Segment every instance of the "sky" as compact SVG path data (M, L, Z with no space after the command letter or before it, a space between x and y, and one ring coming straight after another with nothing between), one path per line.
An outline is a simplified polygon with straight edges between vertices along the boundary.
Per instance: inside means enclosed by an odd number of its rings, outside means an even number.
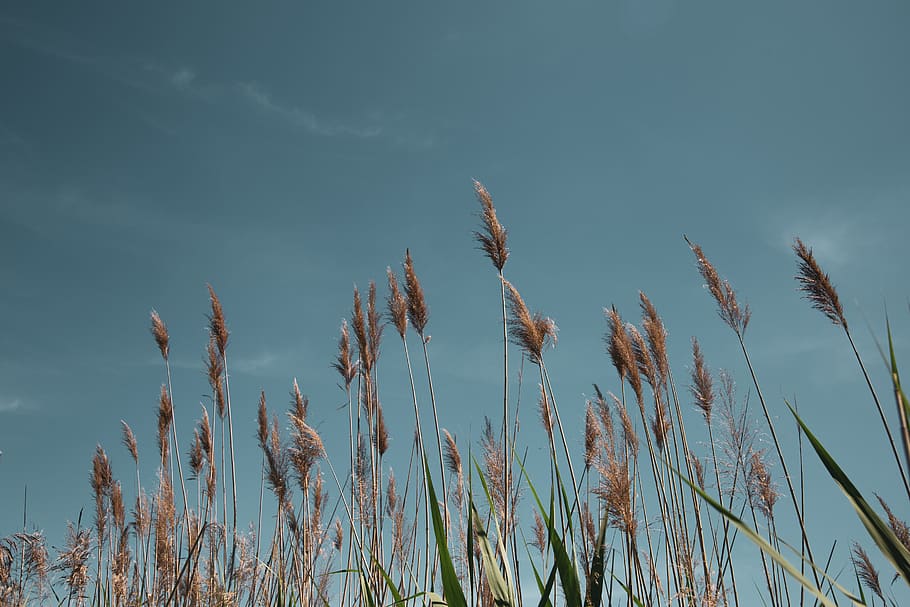
M20 530L28 486L27 527L43 529L55 544L91 499L88 476L96 443L108 449L117 476L127 480L134 471L119 438L121 418L133 426L148 462L154 457L154 417L164 368L148 329L149 310L156 309L170 329L176 415L185 437L205 400L207 283L219 293L231 332L230 369L238 438L238 477L259 480L253 421L260 389L274 412L285 411L294 377L311 400L311 418L340 467L347 455L347 417L332 364L340 321L350 315L352 290L376 279L383 297L386 267L398 270L408 247L430 304L430 352L441 420L465 450L479 435L484 414L499 415L501 355L498 278L471 238L479 220L471 179L485 183L510 236L507 274L532 308L556 319L559 344L545 355L570 437L579 448L583 406L594 382L615 392L620 385L604 351L604 306L636 322L638 290L648 294L667 324L672 365L683 382L690 367L690 338L698 335L711 370L729 369L745 396L751 385L733 334L719 320L683 236L697 242L754 312L746 339L769 405L790 445L796 436L783 399L797 402L806 420L868 493L879 492L906 513L869 396L844 336L798 295L791 243L797 234L811 247L839 290L858 345L890 414L887 378L872 336L883 339L886 305L894 328L898 356L910 361L905 225L910 221L910 6L903 2L697 2L614 0L564 2L271 2L252 7L240 2L56 3L35 0L0 6L0 426L0 537ZM811 456L806 459L811 534L827 545L838 528L843 562L850 539L863 537L847 504ZM388 330L382 353L384 404L398 450L406 450L413 424L401 345ZM524 384L522 444L534 462L547 455L531 398L536 381ZM699 422L691 402L685 403L694 428Z

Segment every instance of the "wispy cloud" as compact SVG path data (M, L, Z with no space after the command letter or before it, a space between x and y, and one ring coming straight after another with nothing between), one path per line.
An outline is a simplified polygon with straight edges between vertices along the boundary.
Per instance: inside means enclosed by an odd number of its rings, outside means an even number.
M17 398L11 399L0 399L0 414L7 413L11 413L23 410L25 408L23 401Z
M231 359L230 368L235 371L242 373L251 374L264 371L270 368L278 361L278 357L274 354L270 352L265 352L249 357Z
M356 139L368 139L381 137L395 145L421 149L433 148L437 141L434 135L418 132L406 125L375 120L360 125L347 118L331 117L319 115L301 103L279 97L261 83L254 81L213 80L205 78L205 73L188 63L182 62L176 65L163 65L150 58L119 56L106 56L93 51L85 42L37 23L10 19L0 16L0 38L20 47L42 55L60 60L135 90L156 95L179 95L198 102L217 103L239 103L249 108L269 115L306 133L326 137L346 137ZM147 112L139 118L153 128L170 133L176 131Z
M349 136L359 138L372 138L382 134L382 129L376 126L366 127L358 127L332 122L319 118L313 113L303 108L278 101L264 88L256 82L247 82L237 85L241 95L256 107L308 132L325 136Z
M888 209L900 208L910 197L907 192L854 192L840 195L837 199L822 200L814 198L795 199L785 206L785 210L770 218L767 226L769 239L774 247L789 253L795 238L799 237L810 247L821 264L827 269L842 268L860 260L867 260L874 256L880 256L901 239L888 219ZM858 204L859 199L863 201L863 205Z

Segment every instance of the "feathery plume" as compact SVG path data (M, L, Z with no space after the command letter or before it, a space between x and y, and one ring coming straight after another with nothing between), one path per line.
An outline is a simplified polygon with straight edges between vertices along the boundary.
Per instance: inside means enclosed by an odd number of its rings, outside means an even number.
M604 310L608 323L608 332L605 338L609 355L613 364L620 376L621 380L628 380L634 391L639 403L643 403L641 379L635 356L632 340L615 306Z
M377 415L375 441L377 449L382 457L387 452L389 445L389 435L387 426L385 422L382 405L377 406Z
M150 314L151 320L151 332L158 346L164 360L167 361L169 353L169 335L165 324L160 317L156 310L152 310Z
M450 473L458 477L462 477L462 460L455 439L447 430L443 429L444 439L444 459L446 466Z
M506 287L507 302L511 318L509 325L509 333L514 343L524 350L532 362L539 364L542 360L543 347L549 343L555 345L557 337L557 328L555 323L552 319L544 317L538 312L532 316L529 310L518 291L509 281L503 280Z
M695 400L696 406L703 412L706 422L710 425L711 419L711 414L714 402L714 394L711 376L706 367L703 355L697 340L694 336L692 339L693 357L693 368L691 374L692 383L690 390Z
M361 296L355 285L354 290L352 316L352 326L357 343L361 365L365 374L369 375L372 368L373 361L367 333L367 324L364 315Z
M290 393L292 398L291 403L293 414L306 421L309 404L308 398L301 393L296 378L293 379L292 389Z
M374 281L370 281L368 293L367 318L368 322L368 340L370 352L370 357L373 364L378 360L380 349L380 345L383 328L381 324L381 318L376 306L376 286Z
M206 372L208 381L213 391L213 398L215 402L218 416L223 419L225 412L225 401L224 388L222 380L224 370L223 361L218 352L217 338L214 334L210 334L207 350Z
M867 587L883 600L884 598L878 571L874 567L869 556L865 551L858 543L853 543L852 554L851 560L856 568L858 576Z
M205 456L202 441L198 429L194 429L194 438L189 453L189 461L190 469L192 474L191 478L198 478L204 462L205 460Z
M596 458L602 431L600 424L599 424L592 404L589 400L586 404L585 415L584 444L584 460L586 469L590 468Z
M897 517L887 503L880 496L876 494L877 499L887 514L889 526L897 538L906 549L910 552L910 528L907 523Z
M173 420L173 407L166 385L162 385L160 395L157 419L158 437L158 445L161 456L162 466L167 461L169 452L169 432L171 424Z
M429 313L422 288L414 270L412 256L407 248L404 265L405 283L405 290L408 308L408 318L420 337L425 339L424 333L429 317Z
M546 392L542 384L538 384L540 395L538 402L539 411L542 424L547 434L548 438L552 443L553 440L553 433L554 419L551 410Z
M482 230L474 232L474 237L486 255L490 259L497 270L501 273L510 253L507 247L507 231L498 220L491 196L486 188L478 180L473 181L476 196L482 208Z
M815 258L811 248L807 248L800 238L796 238L792 248L799 259L799 273L796 278L800 285L800 290L804 292L804 297L810 301L812 306L823 313L830 320L835 324L847 328L847 323L835 288L830 281L829 276L822 271Z
M640 291L639 295L642 312L642 326L648 341L652 359L657 367L662 384L666 384L669 374L669 366L666 348L666 341L667 333L662 321L653 305L644 293Z
M317 432L302 419L292 412L289 416L291 423L292 444L289 451L291 463L295 470L301 488L305 491L309 482L310 470L317 460L322 456L324 451L322 441Z
M773 508L779 496L778 491L774 488L771 477L763 460L761 451L752 452L751 460L750 477L753 497L757 497L759 510L769 519L773 518Z
M135 463L138 464L138 451L137 442L134 434L129 425L125 421L121 420L122 430L122 441L124 445L128 450Z
M718 304L718 312L723 321L741 337L744 333L751 317L749 306L740 307L737 301L735 292L727 280L721 280L715 268L705 256L700 246L692 242L686 237L686 241L695 255L699 269L708 289Z
M399 287L397 278L391 268L387 266L387 272L389 292L387 299L387 311L389 318L396 329L400 337L404 339L407 329L407 319L408 307L407 300L401 292Z
M266 398L263 390L260 394L257 416L257 437L260 447L265 450L268 446L269 433L267 408L266 405Z
M626 331L632 346L635 362L640 375L644 376L646 380L656 394L658 394L661 386L661 379L657 367L653 361L647 345L644 338L635 326L630 323L626 325Z
M670 419L665 406L662 400L658 398L656 402L655 414L651 421L652 430L655 437L655 442L658 450L663 451L666 441L666 439L671 427Z
M226 327L225 319L222 306L211 285L207 285L209 293L212 311L209 320L211 334L215 337L216 344L221 357L224 358L229 337L229 333Z
M339 351L336 360L332 366L342 377L345 385L345 389L349 389L352 382L356 374L356 367L352 358L350 350L350 339L347 321L343 319L341 327L338 348Z
M334 539L333 544L335 549L340 553L342 549L343 543L343 537L344 537L342 525L339 519L336 518L334 528Z
M75 528L71 522L67 524L67 535L64 550L59 553L57 562L52 569L63 571L65 584L67 586L69 598L76 600L77 604L81 604L86 597L85 592L89 580L88 563L91 553L91 536L89 530Z

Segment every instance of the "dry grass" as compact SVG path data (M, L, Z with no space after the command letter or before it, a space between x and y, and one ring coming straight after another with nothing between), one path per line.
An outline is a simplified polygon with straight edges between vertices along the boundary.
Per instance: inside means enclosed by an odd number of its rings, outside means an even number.
M99 445L92 460L89 483L94 501L92 525L69 524L65 543L52 559L42 535L23 531L0 540L0 603L2 607L51 601L69 605L387 605L400 595L406 605L428 604L424 590L441 591L447 563L436 541L445 532L457 582L471 605L505 604L492 572L513 576L516 587L531 588L530 564L545 578L560 559L553 537L581 564L578 579L590 586L604 562L602 604L650 604L740 606L758 586L765 602L777 606L809 600L778 563L740 541L729 520L704 507L696 486L731 510L747 516L772 546L782 547L777 521L802 528L796 544L809 562L815 562L803 527L804 512L742 338L752 314L697 244L687 241L721 318L736 334L765 417L761 428L735 393L730 374L713 375L699 341L693 338L687 386L676 386L668 354L668 332L652 301L640 291L640 324L625 322L616 307L606 308L605 351L618 376L613 394L594 386L595 395L583 404L583 435L567 438L544 355L557 338L556 322L531 308L502 273L508 259L507 235L486 188L475 180L473 189L481 207L481 226L473 237L498 274L503 316L503 411L501 424L488 418L477 441L482 477L440 421L440 414L454 420L457 412L437 409L428 348L429 303L407 249L402 281L388 268L384 319L375 282L370 282L365 301L355 287L350 318L342 321L333 367L347 399L349 457L339 476L310 417L310 402L293 379L286 413L270 412L265 392L260 395L255 433L261 453L262 479L236 479L228 363L229 333L222 303L210 285L206 371L212 406L202 408L187 445L178 442L174 399L170 374L171 335L157 312L151 312L151 335L166 365L157 411L157 458L141 458L136 434L122 421L122 443L137 472L135 486L115 479L107 452ZM383 329L390 323L401 340L414 405L414 428L401 429L387 422L378 381ZM798 283L811 304L850 335L838 294L807 246L797 239ZM509 341L539 373L535 397L540 423L521 428L517 415L521 380L509 376ZM860 582L882 601L891 600L871 556L857 543L848 556ZM542 439L548 444L550 479L517 475L525 447ZM248 532L237 520L237 491L255 492L269 491L274 499L261 497L258 522ZM415 333L423 350L428 393L419 393L408 346ZM548 604L572 606L571 583L555 572ZM890 531L910 551L908 525L881 499ZM737 578L737 561L749 550L762 566L759 579ZM522 497L533 484L544 499L553 487L554 502L539 510ZM769 432L780 466L770 464L755 438ZM141 487L140 463L152 461L158 478L153 488ZM430 405L437 445L427 444L420 425ZM431 505L440 507L444 529L431 529ZM807 573L827 594L834 591L820 572ZM389 461L408 461L407 474L393 474ZM431 504L429 481L442 488L438 503ZM432 460L438 460L438 478L424 474ZM412 434L415 439L393 442L392 433ZM583 476L576 478L573 461L582 458ZM482 543L489 537L496 548L485 554ZM184 476L181 459L188 458L189 474ZM793 510L777 505L788 496Z

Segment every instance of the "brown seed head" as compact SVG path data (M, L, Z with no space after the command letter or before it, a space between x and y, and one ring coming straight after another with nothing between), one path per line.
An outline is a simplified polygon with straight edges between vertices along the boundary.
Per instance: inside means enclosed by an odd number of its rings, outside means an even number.
M111 510L112 516L115 526L118 530L123 530L125 526L125 509L123 501L122 488L120 482L119 481L112 483L111 490Z
M354 331L355 338L357 342L361 366L365 374L369 375L372 368L373 359L372 358L369 340L367 333L367 324L364 315L361 296L355 285L352 314L352 327Z
M692 394L695 399L696 406L703 412L706 422L710 425L711 419L711 414L714 402L714 396L712 380L709 372L706 367L703 355L697 340L694 336L692 339L693 355L693 369L691 373L692 384L690 388Z
M799 259L799 273L796 277L805 298L809 300L812 306L820 311L835 324L847 328L847 323L835 288L832 284L827 274L823 272L813 255L812 249L806 247L800 238L796 238L793 247L794 251Z
M401 338L404 339L407 328L407 322L408 306L407 301L404 296L400 291L397 279L391 268L387 268L389 292L387 300L387 310L389 318L396 329Z
M138 451L137 442L134 434L129 425L125 421L121 420L122 430L122 441L124 445L128 450L135 463L138 465Z
M340 553L342 549L343 543L343 537L344 537L342 524L339 519L335 519L334 532L335 530L333 544L335 549Z
M294 378L291 392L290 392L292 400L291 401L292 412L297 416L306 421L309 404L308 398L301 393L296 378Z
M658 373L657 367L653 361L646 343L643 337L636 327L629 322L626 326L626 330L630 340L636 365L640 375L644 377L655 393L658 394L661 386L661 379Z
M538 384L539 392L538 405L541 422L550 441L553 441L553 431L554 421L546 392L542 384Z
M854 543L852 551L852 561L856 569L857 575L867 587L883 600L884 600L883 592L880 581L879 573L874 567L870 558L863 548L858 543Z
M261 448L265 450L268 446L269 433L268 418L266 403L266 398L263 390L260 395L257 418L257 438Z
M482 207L482 229L474 232L474 237L486 255L490 259L497 270L501 273L510 253L507 247L507 231L499 221L490 195L486 188L478 181L473 181L476 196Z
M381 323L381 318L376 305L376 286L374 281L370 281L368 295L368 311L367 315L368 321L368 332L370 353L373 364L377 361L380 353L380 345L383 326Z
M208 380L213 392L213 398L216 404L218 416L223 419L225 412L225 401L224 390L222 379L224 370L223 361L218 352L217 339L214 334L210 334L210 338L207 348L207 354L206 371Z
M198 478L204 462L205 460L203 445L198 429L194 429L194 437L193 442L189 451L189 462L192 478Z
M162 465L166 462L169 454L169 432L173 419L173 407L166 385L162 385L160 395L157 419L158 427L158 442L159 450L161 455Z
M751 317L749 306L740 307L737 301L735 292L730 284L725 280L721 280L715 268L706 258L700 246L690 241L686 237L686 241L695 255L700 273L705 281L707 287L717 303L718 307L718 313L724 322L730 327L742 338Z
M539 312L532 315L515 287L510 282L503 280L506 287L507 302L510 314L509 334L513 342L525 351L531 361L538 364L542 362L542 354L544 347L548 344L556 345L558 327L553 320L542 316Z
M383 408L380 404L377 409L378 410L375 439L376 445L380 455L384 455L387 451L389 447L389 433L384 418Z
M351 355L350 348L350 340L347 321L343 319L338 345L338 356L332 366L342 377L345 385L345 389L349 389L352 382L356 374L356 367Z
M444 459L446 466L450 473L459 477L462 475L462 460L455 439L445 428L443 431L445 440L444 447Z
M608 323L608 332L604 339L607 344L608 353L615 368L620 376L621 380L628 380L634 391L639 404L643 404L642 388L640 375L636 360L632 339L615 307L604 310Z
M210 332L215 338L216 344L221 357L224 358L229 336L229 333L226 327L225 319L222 306L211 285L207 285L209 293L212 311L209 318Z
M300 487L305 491L309 483L310 472L312 467L324 452L322 440L316 431L302 419L293 413L289 413L291 424L291 446L289 452L291 462L297 476Z
M779 496L773 485L770 474L762 458L763 452L757 451L752 453L751 460L750 477L752 494L758 501L758 509L769 519L773 518L773 508Z
M210 421L206 407L201 407L202 415L199 421L199 425L198 430L205 458L210 465L214 465L214 441L211 429Z
M585 414L584 446L585 450L584 455L585 469L590 468L596 458L599 445L602 433L602 429L595 413L592 403L589 400L586 405Z
M890 528L901 543L910 552L910 528L907 523L897 517L887 503L880 496L876 494L877 498L887 515Z
M408 309L408 318L420 337L425 338L424 333L429 317L429 313L422 288L414 270L412 258L408 249L406 252L406 256L404 264L405 284L405 291L407 299Z
M152 310L150 315L151 317L151 332L158 346L164 360L167 361L169 352L169 337L166 325L155 310Z
M657 367L662 383L666 383L669 373L669 366L666 348L666 341L667 333L662 321L653 305L643 292L639 292L642 315L642 325L647 338L652 358Z
M659 450L663 450L665 446L667 437L671 427L670 418L661 399L657 398L656 405L655 414L651 421L652 430L655 438L655 442Z

